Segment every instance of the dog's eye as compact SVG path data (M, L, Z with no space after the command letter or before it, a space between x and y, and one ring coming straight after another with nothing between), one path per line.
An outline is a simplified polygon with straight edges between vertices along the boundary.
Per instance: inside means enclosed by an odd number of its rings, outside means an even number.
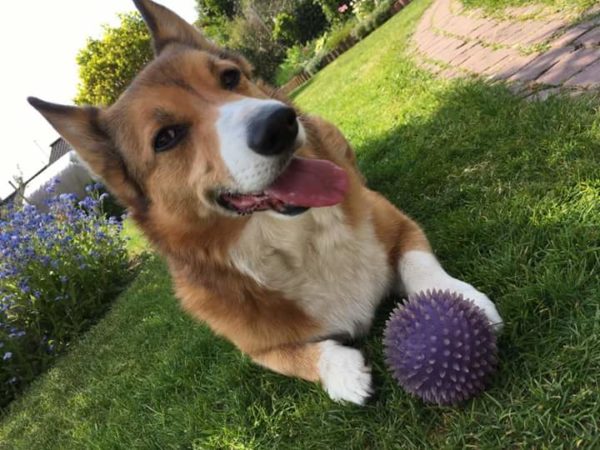
M239 85L241 77L241 72L237 69L226 69L221 73L220 78L221 83L223 87L228 90L233 90Z
M154 151L158 153L159 152L163 152L169 150L175 146L187 135L188 127L184 125L172 125L170 126L166 126L159 130L154 139Z

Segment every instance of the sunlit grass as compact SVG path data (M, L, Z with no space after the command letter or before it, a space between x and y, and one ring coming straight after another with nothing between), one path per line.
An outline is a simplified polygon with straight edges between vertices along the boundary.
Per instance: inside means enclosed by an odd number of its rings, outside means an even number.
M494 298L507 324L500 342L501 368L491 387L483 396L457 409L427 406L405 394L386 372L381 352L382 327L393 301L386 302L369 337L360 344L373 364L378 397L364 408L334 404L318 386L280 376L253 365L245 356L179 311L165 267L159 260L150 259L130 289L118 300L112 312L11 410L0 426L0 447L31 449L71 448L332 449L598 448L600 444L600 212L598 198L600 175L600 104L597 97L557 98L540 104L514 97L507 89L477 81L442 81L417 69L407 52L407 39L427 3L417 1L320 73L296 95L299 105L338 124L358 151L360 165L372 188L377 189L423 224L439 256L451 273L471 282Z

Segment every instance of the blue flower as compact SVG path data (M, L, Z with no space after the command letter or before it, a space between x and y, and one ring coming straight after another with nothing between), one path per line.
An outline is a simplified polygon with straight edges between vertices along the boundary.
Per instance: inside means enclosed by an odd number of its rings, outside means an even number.
M70 203L76 200L77 200L77 196L75 194L71 193L63 193L58 196L58 198L59 202L64 203Z
M54 193L55 191L56 186L60 183L60 180L57 178L52 179L49 184L45 187L45 191L48 193Z
M4 357L3 355L3 360L6 361L11 359L13 355L12 352L5 352Z

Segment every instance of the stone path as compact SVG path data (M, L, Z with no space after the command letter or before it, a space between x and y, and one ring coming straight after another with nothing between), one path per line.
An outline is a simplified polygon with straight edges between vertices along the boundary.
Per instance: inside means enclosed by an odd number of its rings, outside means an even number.
M564 16L543 14L538 6L508 9L505 20L485 17L479 12L464 10L459 0L436 0L425 13L413 37L418 60L421 66L442 76L450 78L476 74L495 80L507 80L514 91L533 98L544 99L562 89L575 93L593 89L600 89L600 5L595 6L584 14L578 23Z

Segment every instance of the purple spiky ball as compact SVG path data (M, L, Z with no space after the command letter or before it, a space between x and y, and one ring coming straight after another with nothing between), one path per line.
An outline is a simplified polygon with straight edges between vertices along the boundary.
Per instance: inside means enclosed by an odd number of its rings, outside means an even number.
M384 345L387 364L396 380L406 391L419 397L427 402L442 405L453 405L472 398L483 391L496 369L498 360L495 334L482 310L458 294L447 291L436 290L419 293L394 310L386 324L384 335Z

